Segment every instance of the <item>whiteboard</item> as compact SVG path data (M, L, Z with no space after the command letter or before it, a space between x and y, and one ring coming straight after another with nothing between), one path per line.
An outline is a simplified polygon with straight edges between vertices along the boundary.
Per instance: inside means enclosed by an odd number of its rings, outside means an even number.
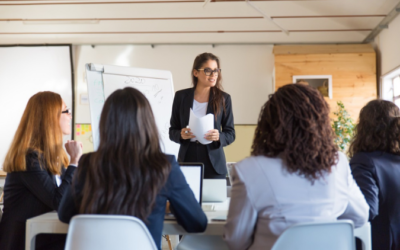
M8 151L25 108L30 97L41 91L52 91L60 94L68 107L74 111L73 102L73 89L71 68L70 45L60 46L10 47L0 47L0 112L1 116L0 143L0 166L2 167L5 156ZM71 139L71 136L65 136L64 141Z
M139 68L134 68L104 65L86 64L87 74L87 78L89 102L91 115L93 141L95 151L98 147L100 142L99 133L99 123L102 108L104 104L104 100L116 90L128 87L132 87L137 89L145 95L151 106L159 132L161 146L164 153L174 155L177 157L179 149L179 144L172 142L169 138L169 134L170 120L174 95L172 76L171 72L163 70L159 70Z
M274 62L273 45L218 45L213 48L209 45L169 45L157 45L153 48L149 45L97 45L93 47L89 45L74 45L74 53L77 97L76 101L77 109L75 118L77 123L91 123L89 106L83 103L77 98L88 93L85 72L85 64L89 62L98 62L104 65L114 65L118 66L163 69L170 71L173 76L174 91L192 87L191 76L193 61L199 53L211 52L220 58L224 91L231 95L233 112L235 125L246 124L257 124L259 113L261 108L275 90L273 83Z

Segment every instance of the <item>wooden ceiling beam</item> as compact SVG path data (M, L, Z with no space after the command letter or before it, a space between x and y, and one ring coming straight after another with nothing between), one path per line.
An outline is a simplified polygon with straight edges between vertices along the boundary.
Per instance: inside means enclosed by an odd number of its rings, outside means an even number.
M158 0L150 1L110 1L99 1L95 2L85 1L76 1L54 0L43 0L39 1L35 0L12 0L14 1L6 0L0 0L0 6L4 6L17 5L15 6L24 5L76 5L83 4L88 5L111 4L133 4L156 3L182 3L205 2L202 0L176 0L156 1ZM244 2L247 0L212 0L212 2ZM251 0L253 1L274 2L279 2L283 0ZM293 1L311 1L309 0L290 0ZM310 0L313 1L330 1L328 0Z
M230 19L263 19L262 16L234 16L229 17L177 17L143 18L74 18L52 19L31 19L15 18L1 19L0 17L0 22L17 22L26 21L33 22L37 21L39 22L52 21L50 22L59 21L132 21L155 20L207 20ZM327 15L325 16L271 16L272 19L282 19L303 18L354 18L377 17L384 17L387 15Z
M90 35L97 34L115 34L119 35L124 34L178 34L201 33L279 33L283 31L279 30L223 30L221 31L130 31L124 32L120 31L112 32L0 32L0 35ZM298 32L354 32L367 31L371 31L371 29L338 29L334 30L288 30L293 33Z

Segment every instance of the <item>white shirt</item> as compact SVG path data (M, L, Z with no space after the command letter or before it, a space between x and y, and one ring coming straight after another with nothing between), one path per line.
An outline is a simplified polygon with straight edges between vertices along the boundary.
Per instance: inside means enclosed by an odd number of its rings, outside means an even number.
M195 115L200 118L206 115L207 110L208 102L202 103L198 102L195 100L194 99L192 109ZM197 140L196 138L192 138L191 141L195 141Z
M55 175L56 183L58 187L60 186L62 182L61 177L60 175ZM77 167L77 165L71 164L70 165L70 166Z
M62 181L60 175L55 175L56 182L57 186L60 186Z
M231 199L228 217L225 227L225 238L230 250L246 249L251 250L266 250L271 248L281 233L287 228L295 223L344 219L351 219L356 227L360 227L367 222L369 209L364 197L354 180L346 156L339 151L339 159L337 165L333 166L330 173L325 174L324 178L317 180L312 184L309 180L294 173L288 173L285 169L285 164L280 157L271 158L262 156L252 156L238 163L232 172L232 180Z

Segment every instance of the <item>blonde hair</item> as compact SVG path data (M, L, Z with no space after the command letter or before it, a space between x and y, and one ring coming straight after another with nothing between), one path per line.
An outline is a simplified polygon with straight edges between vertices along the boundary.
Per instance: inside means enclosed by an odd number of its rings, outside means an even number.
M63 148L62 131L60 125L60 119L62 108L62 99L60 95L49 91L45 91L36 94L30 98L23 114L19 125L5 159L3 166L3 170L7 173L21 171L26 171L26 155L31 150L38 153L40 166L53 174L61 174L61 166L67 166L69 162L67 154Z

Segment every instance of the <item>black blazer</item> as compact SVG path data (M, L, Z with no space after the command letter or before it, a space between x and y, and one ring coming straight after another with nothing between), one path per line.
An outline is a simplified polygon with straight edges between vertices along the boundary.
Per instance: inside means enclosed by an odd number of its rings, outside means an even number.
M377 152L359 152L354 155L350 162L354 179L355 179L366 199L370 207L369 219L371 224L372 236L372 248L375 250L400 250L400 156L384 152Z
M218 129L220 136L220 140L217 142L213 142L207 145L208 152L210 160L215 170L219 174L226 174L226 161L223 147L232 143L235 139L234 118L233 118L231 98L229 94L223 92L223 97L225 100L225 112L224 110L218 115L216 121L214 118L214 129ZM182 128L185 128L189 124L190 110L193 106L194 94L194 88L181 90L176 92L173 104L171 120L170 122L171 126L169 132L170 139L175 142L181 144L178 157L178 161L184 161L187 150L189 146L190 140L183 140L180 135ZM213 95L212 91L210 91L209 99L206 114L214 114L212 105Z
M161 241L166 205L166 201L169 200L171 208L174 213L178 223L188 232L204 232L207 226L207 218L186 181L186 180L174 156L167 155L168 159L171 164L171 171L165 185L157 196L155 204L150 215L147 219L146 225L155 242L156 246L161 250ZM79 207L82 197L82 191L84 186L84 182L86 174L86 170L89 165L90 158L92 154L87 154L82 156L79 163L80 169L76 177L72 186L68 188L61 202L58 212L59 218L62 222L69 223L73 216L79 214ZM129 191L134 193L134 190Z
M29 152L26 157L26 171L8 173L6 177L4 192L4 201L3 216L0 223L0 250L21 250L25 249L25 240L26 220L33 217L58 209L61 200L64 192L71 184L73 175L76 167L70 165L66 170L62 167L61 185L57 187L55 176L49 172L41 168L39 164L38 155L36 152Z

